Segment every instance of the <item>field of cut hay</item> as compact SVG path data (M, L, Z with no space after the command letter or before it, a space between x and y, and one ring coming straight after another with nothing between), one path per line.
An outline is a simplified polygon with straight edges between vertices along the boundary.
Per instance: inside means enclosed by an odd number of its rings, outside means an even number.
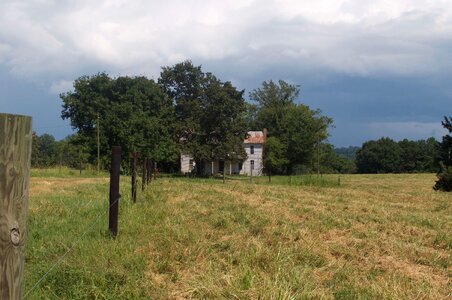
M337 174L318 179L305 177L274 177L271 184L266 178L255 178L252 184L247 180L229 179L224 185L221 180L164 177L152 182L143 193L139 188L137 204L130 203L130 177L121 177L121 195L118 238L114 240L108 234L108 201L109 181L107 177L79 177L77 173L57 177L57 173L36 171L31 179L26 257L25 291L28 299L305 299L446 299L451 296L452 195L433 191L435 176L431 174L395 175L342 175L339 186Z

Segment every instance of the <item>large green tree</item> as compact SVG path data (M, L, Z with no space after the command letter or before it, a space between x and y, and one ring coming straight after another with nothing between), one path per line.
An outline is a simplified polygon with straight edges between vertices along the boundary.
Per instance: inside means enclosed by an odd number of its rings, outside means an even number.
M89 149L89 162L94 163L97 155L97 127L99 123L101 151L102 157L108 161L108 156L113 145L121 146L125 155L132 151L140 151L143 157L148 156L159 162L177 161L177 150L172 134L174 119L174 110L171 100L155 81L142 77L126 77L110 78L105 72L92 76L83 76L74 81L74 90L60 95L63 102L62 118L71 120L72 127L78 130L78 135L74 142Z
M223 82L210 73L204 73L200 66L194 66L191 61L186 61L170 67L163 67L159 82L175 105L176 119L175 132L182 153L188 153L193 156L198 166L213 159L237 159L245 157L243 146L243 140L246 136L247 129L244 116L246 108L243 96L244 91L239 91L229 82ZM202 172L199 167L197 172Z
M263 82L261 87L253 90L250 94L250 98L256 103L257 111L255 114L255 125L260 128L268 128L268 137L276 137L280 143L284 144L286 163L283 169L285 173L292 173L295 166L309 166L316 152L316 145L325 140L328 136L328 128L332 123L332 119L322 115L321 110L313 110L303 104L294 103L300 93L300 89L298 85L293 85L281 80L277 83L271 80Z

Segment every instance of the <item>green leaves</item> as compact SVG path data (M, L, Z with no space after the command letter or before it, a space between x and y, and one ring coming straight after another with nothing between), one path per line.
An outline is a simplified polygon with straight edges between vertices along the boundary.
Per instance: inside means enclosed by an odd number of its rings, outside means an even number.
M268 137L265 146L264 167L266 172L270 172L272 174L283 173L283 167L289 163L289 161L286 157L287 150L286 145L281 142L278 138L274 137Z
M85 75L74 81L74 91L59 95L63 101L62 119L69 118L73 127L78 129L78 134L84 137L83 143L89 150L89 160L92 164L96 160L97 152L96 126L98 115L101 145L101 156L108 156L113 145L120 145L123 149L123 153L128 153L132 151L139 151L144 156L149 156L160 162L174 161L177 153L173 136L174 124L174 108L171 101L160 87L152 80L142 77L126 77L110 78L107 74L101 73L90 77Z
M229 82L223 82L210 73L205 73L201 70L201 66L194 66L191 61L186 61L170 67L163 67L159 82L175 104L176 126L175 132L182 152L191 154L196 161L209 161L213 159L224 159L229 153L229 157L246 157L242 144L247 132L244 114L246 108L243 96L244 91L239 91Z
M252 106L248 107L248 116L258 128L268 128L268 137L273 137L278 140L271 140L272 145L269 148L275 147L272 151L276 151L282 160L274 158L269 159L269 166L275 172L293 173L293 168L297 165L310 165L315 151L314 147L320 142L326 139L328 135L328 128L332 123L332 119L322 115L320 110L311 110L308 106L295 103L300 91L298 85L292 85L281 80L277 83L271 81L267 82L263 82L262 87L254 90L250 94L250 98L256 102L256 107ZM274 167L272 162L278 162Z

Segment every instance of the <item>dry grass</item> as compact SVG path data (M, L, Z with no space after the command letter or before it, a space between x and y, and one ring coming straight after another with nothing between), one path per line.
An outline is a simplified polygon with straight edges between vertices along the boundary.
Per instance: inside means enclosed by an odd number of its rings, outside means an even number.
M44 196L49 194L70 192L68 188L78 187L78 189L83 188L83 185L104 184L109 182L109 178L63 178L51 177L43 178L37 177L39 178L32 178L30 185L30 190L29 194L33 199L33 197ZM73 188L71 192L74 192Z
M149 247L149 277L161 291L170 290L164 297L183 298L314 298L318 297L337 298L429 298L434 299L445 298L450 294L451 250L451 195L433 192L431 186L434 180L434 175L383 175L361 176L342 177L342 187L327 188L274 185L250 185L246 182L229 182L225 185L206 182L166 180L155 187L163 190L170 215L163 225L191 238L189 242L179 241L173 244L169 252L161 254L152 243ZM173 262L182 256L185 262L174 264L163 270L157 266L161 260Z
M76 267L86 271L65 284L65 290L56 291L61 283L56 279L34 295L38 298L80 298L111 299L115 298L196 299L382 299L446 299L451 296L452 194L433 192L434 175L352 175L340 178L343 185L327 187L259 183L250 185L247 181L227 181L169 178L159 179L150 186L135 205L129 204L128 179L123 180L119 238L114 242L97 233L90 236L90 242L82 245L65 263L66 271ZM79 179L33 178L31 188L31 216L45 218L44 213L53 209L64 214L59 202L46 200L46 193L61 193L64 205L77 198L106 199L104 194L108 189L108 180L103 178ZM44 252L34 253L27 266L32 277L34 265ZM37 247L41 240L35 237L39 229L35 229L28 247ZM114 289L104 272L114 270ZM94 287L86 288L85 281L90 281ZM102 209L103 200L99 200L99 209Z

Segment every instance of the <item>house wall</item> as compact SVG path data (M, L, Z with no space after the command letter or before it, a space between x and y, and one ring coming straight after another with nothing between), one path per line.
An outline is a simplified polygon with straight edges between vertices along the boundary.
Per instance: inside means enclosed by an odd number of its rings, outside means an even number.
M263 145L261 144L244 144L244 148L246 152L248 157L247 158L243 163L242 169L239 173L245 175L250 175L251 160L254 160L254 163L253 176L258 176L263 175ZM254 146L254 154L251 154L251 146Z
M192 159L193 158L189 155L182 154L180 158L181 172L182 173L184 174L189 173L193 170L190 169L189 163L190 159Z
M231 171L229 161L226 161L224 164L226 175L235 174L250 175L251 160L254 160L254 165L253 176L259 176L263 175L263 144L244 144L244 148L248 156L246 160L242 162L242 167L243 168L239 169L239 162L231 162ZM180 161L182 174L189 173L193 170L190 169L189 161L193 158L189 155L181 155ZM203 166L203 175L211 175L212 166L211 162L205 162ZM214 163L214 169L213 167L214 174L220 173L219 167L220 163L217 159ZM251 154L251 146L254 146L254 154Z

